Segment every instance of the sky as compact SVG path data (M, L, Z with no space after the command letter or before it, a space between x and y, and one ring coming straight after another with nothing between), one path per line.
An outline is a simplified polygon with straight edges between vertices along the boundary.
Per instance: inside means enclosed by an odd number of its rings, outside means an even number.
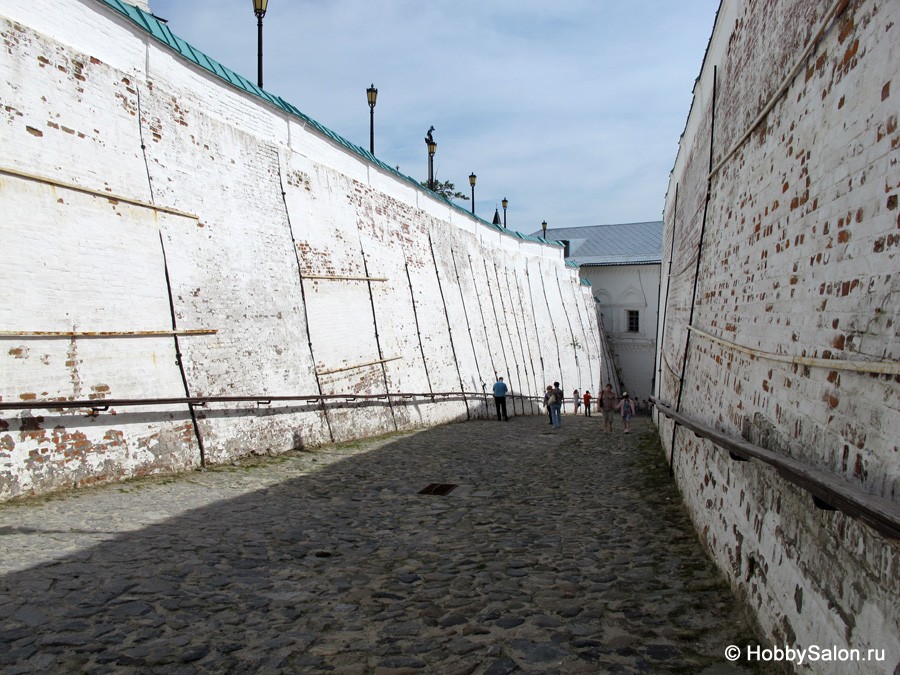
M270 0L264 20L264 88L355 144L368 148L370 115L365 92L372 83L379 89L375 112L375 156L421 182L428 178L425 132L434 125L436 179L454 183L457 190L471 197L468 175L476 173L475 213L490 222L503 197L508 198L507 225L529 235L546 220L550 228L661 220L668 183L691 104L693 88L713 28L718 0ZM151 13L167 20L171 31L219 62L255 82L257 71L257 26L251 0L149 0ZM455 200L467 210L472 202Z

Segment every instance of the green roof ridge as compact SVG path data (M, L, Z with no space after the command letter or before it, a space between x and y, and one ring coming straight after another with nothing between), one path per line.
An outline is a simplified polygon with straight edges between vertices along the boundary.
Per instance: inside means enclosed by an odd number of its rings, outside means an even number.
M246 78L219 63L174 34L166 23L149 13L122 0L98 0L107 6L125 16L140 28L187 59L216 76L243 90L264 100L290 114L298 117L324 135L386 171L412 184L465 215L473 217L484 225L523 240L549 244L561 244L538 237L527 235L495 225L475 215L441 195L430 190L411 177L406 175L377 158L370 152L346 139L309 117L287 101L264 90Z

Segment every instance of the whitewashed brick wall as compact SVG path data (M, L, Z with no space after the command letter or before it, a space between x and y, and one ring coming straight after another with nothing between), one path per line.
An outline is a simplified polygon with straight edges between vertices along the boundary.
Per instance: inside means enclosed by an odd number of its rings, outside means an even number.
M0 401L137 399L212 396L378 395L392 393L488 392L500 374L517 394L539 395L553 379L582 388L599 376L599 344L589 293L563 264L562 249L499 233L280 110L184 60L101 3L90 0L0 1L0 28L6 49L0 60L0 237L2 244L0 331L117 332L216 331L177 338L169 337L0 337ZM252 452L274 452L491 414L491 400L469 395L322 406L314 401L215 403L196 409L197 433L187 405L116 407L103 411L10 410L0 414L0 499L74 485L196 466L202 455L214 463ZM385 281L311 279L315 276L365 276ZM517 403L512 406L518 414L540 412L538 405Z
M900 157L898 59L900 3L851 0L837 17L768 116L712 179L693 325L743 347L784 355L865 361L896 361L900 353L896 327L900 312L897 300ZM900 545L839 512L817 510L810 495L757 462L734 462L727 453L681 428L676 434L674 471L703 540L774 643L886 649L885 663L851 662L839 664L846 673L894 672L900 661ZM797 459L896 504L900 498L900 377L794 365L753 357L694 335L691 339L681 410L709 425ZM675 245L673 266L662 270L662 298L668 298L667 319L658 341L664 364L658 397L674 406L678 396L707 185L711 136L714 164L724 157L782 83L834 3L808 0L725 1L721 6L669 187L663 261ZM671 454L672 422L662 419L661 436ZM718 66L714 133L712 129L713 67ZM838 672L821 662L810 667L815 672Z

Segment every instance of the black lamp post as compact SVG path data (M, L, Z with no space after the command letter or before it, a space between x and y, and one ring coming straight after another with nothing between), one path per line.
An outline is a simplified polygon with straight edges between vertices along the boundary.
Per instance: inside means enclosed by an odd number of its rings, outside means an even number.
M258 20L258 85L262 90L263 86L263 18L266 13L268 0L253 0L254 12Z
M374 108L376 104L377 95L378 91L373 84L367 89L367 98L370 109L370 153L374 156Z
M542 222L543 238L546 239L547 222L545 221Z
M503 219L503 227L507 229L506 211L507 213L508 200L504 197L502 201L501 202L503 210L504 208Z
M437 145L432 136L432 133L435 127L431 126L425 139L428 151L428 171L429 173L428 186L430 190L434 191L433 159L435 154Z
M469 180L472 192L472 207L471 211L474 216L475 212L475 188L477 177L473 172L469 177Z

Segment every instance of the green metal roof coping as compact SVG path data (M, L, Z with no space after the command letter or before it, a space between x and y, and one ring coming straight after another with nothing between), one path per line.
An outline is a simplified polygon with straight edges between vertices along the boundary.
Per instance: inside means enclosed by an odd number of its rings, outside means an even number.
M592 286L592 283L587 279L581 279L581 284L585 286L590 287Z
M481 224L523 240L552 245L563 245L559 242L553 242L540 237L527 235L495 225L477 216L443 196L434 192L423 186L419 182L388 165L363 148L350 142L306 115L289 102L262 89L248 79L229 69L193 47L183 39L175 35L165 23L151 14L120 0L97 0L131 20L135 24L154 38L180 54L185 58L211 73L248 93L263 99L269 103L298 118L324 135L376 165L383 170L415 186L463 214L477 219Z

